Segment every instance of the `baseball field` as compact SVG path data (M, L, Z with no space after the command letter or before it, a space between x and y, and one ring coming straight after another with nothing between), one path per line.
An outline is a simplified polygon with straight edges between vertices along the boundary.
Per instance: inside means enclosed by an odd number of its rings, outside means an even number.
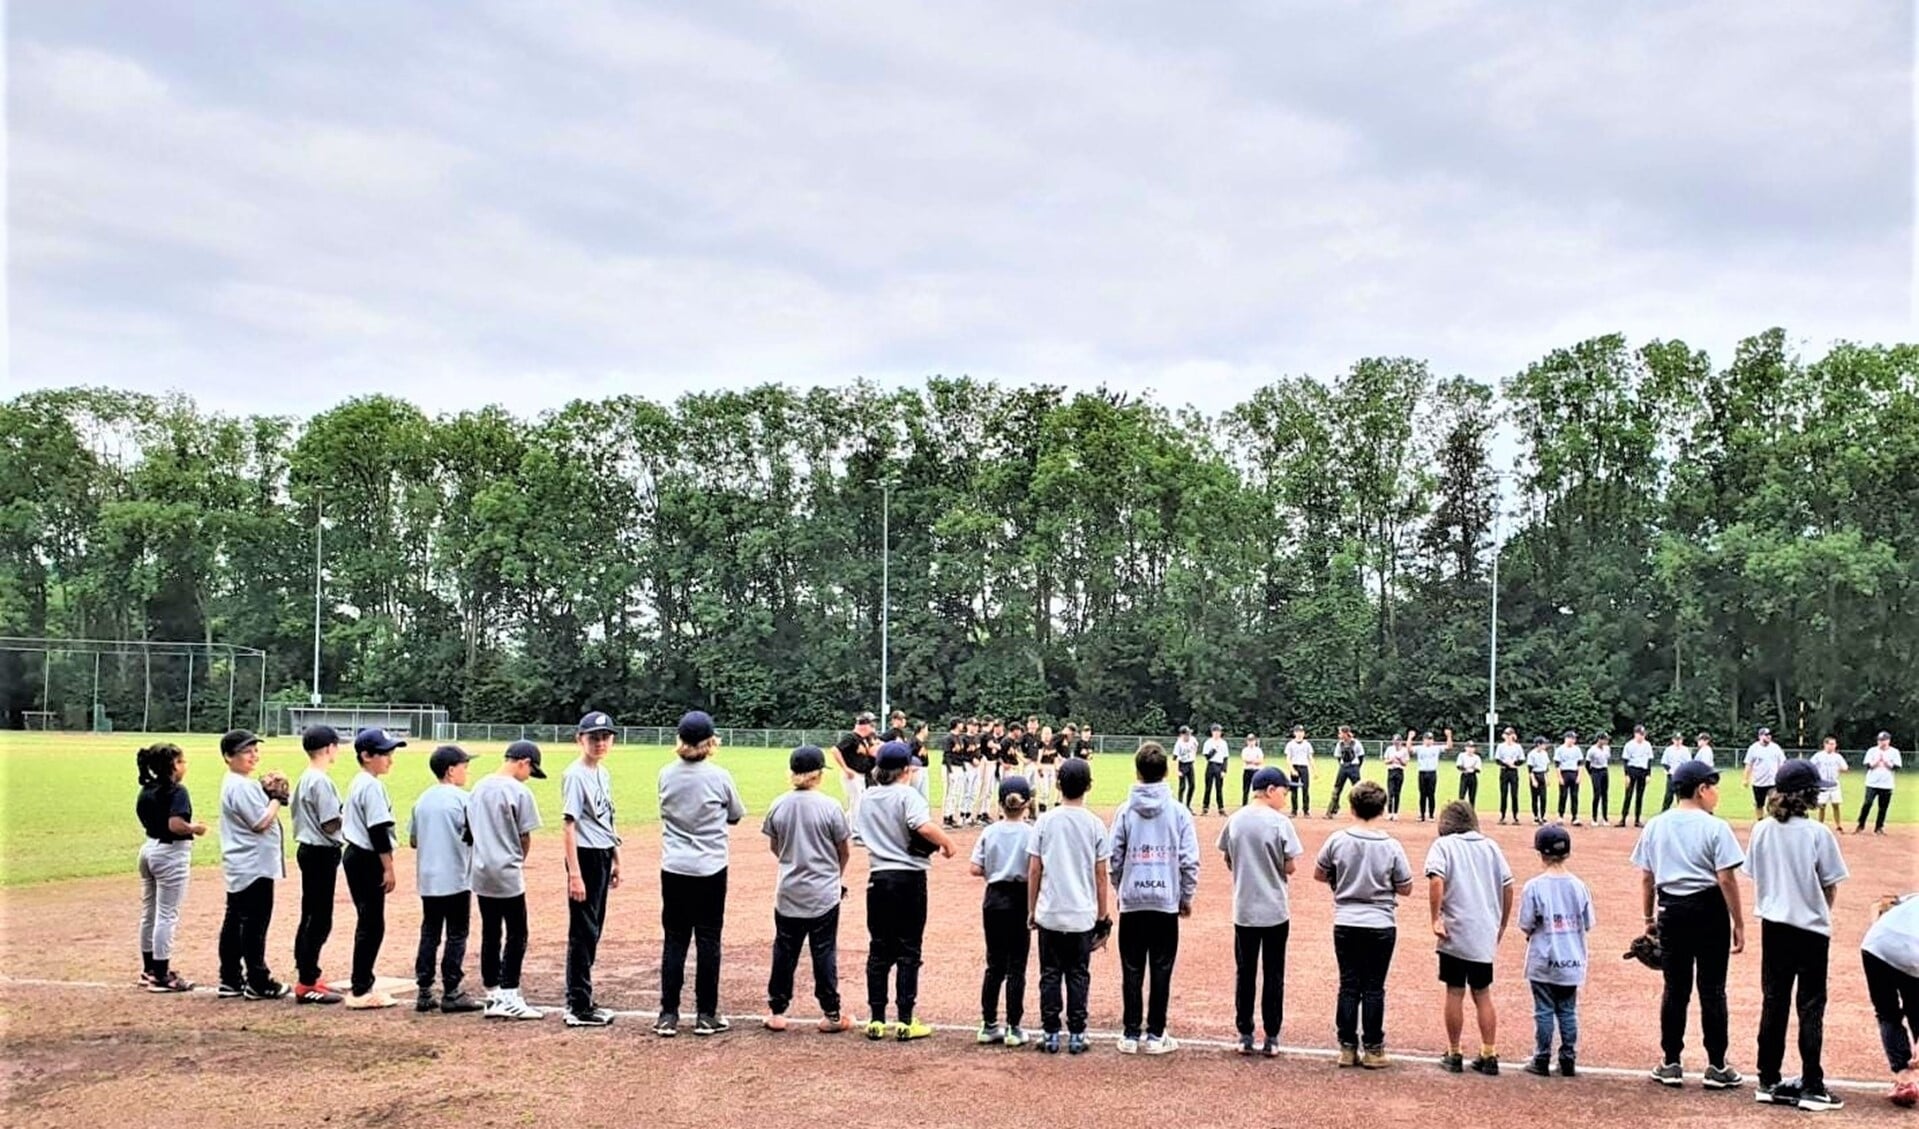
M619 747L608 761L625 838L626 882L613 893L596 972L600 1001L623 1012L611 1029L577 1031L548 1020L517 1024L399 1010L370 1013L139 992L133 749L151 737L0 735L0 846L4 847L0 992L9 1126L417 1124L613 1126L791 1124L843 1117L851 1096L875 1122L924 1125L1351 1125L1362 1120L1428 1124L1541 1117L1600 1118L1609 1126L1700 1124L1806 1116L1753 1105L1751 1092L1664 1091L1643 1077L1657 1056L1658 974L1617 958L1638 928L1638 876L1627 861L1635 832L1607 827L1576 830L1572 868L1592 886L1598 910L1592 979L1580 998L1582 1078L1536 1079L1518 1072L1531 1040L1531 1010L1516 936L1505 938L1495 988L1506 1073L1497 1079L1441 1074L1431 1061L1445 1045L1423 892L1401 904L1399 942L1389 983L1387 1037L1395 1062L1385 1072L1338 1071L1331 1062L1334 991L1330 898L1307 880L1295 886L1281 1059L1242 1059L1224 1049L1232 1033L1232 952L1228 876L1211 847L1222 819L1200 819L1205 858L1194 916L1184 924L1170 1024L1183 1049L1168 1058L1125 1058L1111 1046L1120 1006L1118 960L1110 948L1093 959L1092 1029L1107 1036L1083 1059L973 1046L980 967L979 885L961 859L935 860L920 1012L940 1033L914 1045L758 1029L771 943L774 867L752 814L734 834L721 992L734 1030L713 1039L656 1040L644 1022L657 1003L660 906L652 778L668 750ZM1884 1067L1857 955L1874 896L1916 886L1915 787L1902 781L1889 834L1841 840L1852 875L1838 898L1824 1058L1850 1124L1890 1124L1903 1115L1882 1100ZM566 946L556 781L533 782L548 827L536 836L528 871L533 930L524 990L534 1004L557 1004ZM215 834L200 842L173 967L208 985L223 906ZM841 932L840 973L850 1015L863 1015L865 857L855 850ZM1750 1074L1760 993L1756 926L1731 968L1733 1064ZM379 972L407 990L420 912L404 850ZM741 749L721 752L754 814L787 785L781 753ZM183 738L198 815L211 821L222 766L210 736ZM1537 872L1530 827L1497 827L1490 776L1479 803L1521 881ZM387 782L402 817L429 779L422 748L403 753ZM267 951L276 968L289 967L298 886L282 884ZM1093 809L1106 816L1131 780L1126 757L1096 758ZM344 980L354 916L343 885L325 967ZM1407 816L1392 827L1417 868L1435 832ZM260 767L293 772L304 762L293 739L268 743ZM1316 817L1298 824L1309 856L1339 823ZM1726 811L1744 842L1748 812L1729 788ZM804 967L795 1015L815 1015ZM497 764L498 747L473 746L481 772ZM1701 1069L1695 1015L1685 1065ZM565 747L548 750L553 774L572 757ZM1027 990L1028 1026L1036 1026L1034 971ZM1314 789L1323 812L1327 762Z

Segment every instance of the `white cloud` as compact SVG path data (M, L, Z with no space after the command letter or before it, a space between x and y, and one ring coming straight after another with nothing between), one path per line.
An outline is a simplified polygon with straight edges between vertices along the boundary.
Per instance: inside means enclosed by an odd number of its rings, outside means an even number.
M662 396L724 384L918 380L931 372L1144 389L1215 411L1283 373L1335 373L1363 354L1410 354L1491 381L1592 332L1683 338L1726 356L1736 337L1781 323L1810 343L1910 336L1910 15L1876 3L1636 4L1598 9L1478 2L1328 7L772 4L653 9L574 0L539 6L252 9L53 6L14 13L10 30L12 372L15 383L184 388L224 410L315 410L353 393L397 391L436 411L498 400L521 412L621 390Z

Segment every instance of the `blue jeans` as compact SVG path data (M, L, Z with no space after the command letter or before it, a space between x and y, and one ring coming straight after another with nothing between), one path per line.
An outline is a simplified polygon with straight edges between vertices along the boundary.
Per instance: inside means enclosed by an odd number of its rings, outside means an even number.
M1530 981L1534 1006L1535 1036L1535 1057L1544 1059L1551 1054L1554 1027L1557 1023L1560 1040L1559 1056L1563 1059L1574 1059L1576 1055L1578 1037L1577 986L1558 985L1537 981Z

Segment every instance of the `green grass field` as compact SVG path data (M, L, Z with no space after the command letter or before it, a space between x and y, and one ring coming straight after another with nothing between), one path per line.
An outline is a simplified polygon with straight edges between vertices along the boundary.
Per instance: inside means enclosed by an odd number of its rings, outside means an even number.
M17 885L132 872L143 834L132 812L137 791L134 750L153 740L172 740L188 752L187 784L195 798L196 818L215 824L219 783L224 770L214 736L0 732L0 885ZM619 822L629 826L657 819L654 779L671 751L661 747L620 746L609 758ZM750 812L760 812L788 785L784 750L731 748L722 750L718 762L733 773ZM431 746L416 744L401 752L387 783L403 821L415 797L433 783L425 762ZM1108 753L1095 759L1094 807L1106 812L1122 799L1132 780L1129 758ZM531 782L547 824L541 834L558 834L558 774L576 755L570 745L545 747L548 780ZM306 765L296 737L271 738L262 749L261 770L278 769L295 778ZM1890 820L1903 824L1919 823L1919 783L1906 776L1895 794ZM497 768L504 744L467 744L476 777ZM1321 758L1314 771L1314 799L1322 807L1333 775L1330 758ZM1496 772L1482 773L1479 810L1497 812ZM217 826L196 847L195 859L204 866L218 863ZM349 749L332 769L343 790L356 769ZM1845 780L1851 816L1864 790L1856 771ZM1451 764L1443 768L1439 794L1442 801L1457 795ZM1228 775L1228 795L1235 808L1239 797L1239 765L1235 759ZM1738 820L1748 813L1739 795L1728 791L1729 815ZM1658 805L1663 777L1656 771L1649 790L1650 808ZM1409 812L1416 804L1416 783L1408 779L1404 803ZM1377 760L1367 762L1367 778L1384 777ZM1614 773L1614 800L1616 805L1624 781ZM936 772L932 793L936 807L942 790Z

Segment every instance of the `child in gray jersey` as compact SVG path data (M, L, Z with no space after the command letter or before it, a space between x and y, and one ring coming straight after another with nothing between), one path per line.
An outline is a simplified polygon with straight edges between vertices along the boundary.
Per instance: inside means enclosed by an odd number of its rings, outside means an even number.
M1479 1054L1470 1065L1475 1072L1491 1076L1499 1073L1496 1045L1496 1017L1490 989L1497 947L1509 922L1513 905L1512 873L1498 845L1480 833L1473 805L1463 800L1450 803L1439 813L1439 837L1430 848L1423 867L1429 882L1429 908L1438 951L1439 979L1447 987L1443 1015L1450 1049L1441 1059L1442 1069L1460 1074L1465 1066L1461 1046L1465 994L1471 990L1481 1042Z
M423 910L415 967L417 1012L467 1013L482 1010L485 1004L462 991L465 952L471 922L471 835L468 820L467 776L470 756L458 745L442 745L430 756L430 768L438 782L417 800L408 824L409 845L416 851L416 880ZM445 995L436 1002L433 991L435 958L440 957L440 982ZM439 952L442 933L445 938L444 956Z
M977 1044L1021 1047L1027 1039L1022 1028L1024 991L1031 944L1027 910L1027 882L1032 826L1027 819L1031 806L1031 789L1023 776L1012 775L999 782L998 793L1002 819L983 830L971 854L971 874L987 881L981 910L986 950L986 966L981 989L982 1023L976 1039ZM999 1026L999 1002L1004 988L1006 1027Z
M793 790L772 801L761 826L780 867L775 891L773 959L768 984L768 1014L762 1023L767 1030L782 1031L788 1027L785 1013L793 994L795 973L802 947L810 947L815 996L823 1012L817 1030L833 1034L850 1029L850 1021L842 1013L838 984L837 942L841 903L845 895L844 872L850 857L850 826L839 804L818 791L826 761L823 749L809 745L796 748L788 759Z
M468 801L469 827L474 842L471 881L482 923L480 970L488 1001L484 1016L489 1019L540 1020L544 1012L527 1004L520 991L521 971L528 940L524 869L533 831L542 826L537 804L525 781L530 778L545 779L541 750L533 742L521 740L508 745L501 768L476 785Z
M697 948L694 1035L708 1036L725 1032L730 1026L720 1012L718 998L729 859L728 828L741 820L746 812L729 773L709 761L719 745L712 718L702 711L690 711L679 720L676 758L660 769L658 789L662 825L661 872L663 947L661 962L661 1001L654 1033L666 1038L676 1034L688 948Z
M1110 846L1105 825L1083 805L1092 781L1090 763L1076 758L1061 766L1058 777L1062 805L1039 818L1029 850L1028 899L1030 924L1037 929L1041 969L1040 1004L1045 1035L1040 1049L1054 1055L1061 1049L1062 985L1065 998L1066 1050L1071 1054L1085 1053L1091 954L1110 928L1108 862Z
M890 1031L901 1042L930 1037L934 1030L915 1015L928 901L927 876L931 852L951 858L954 844L931 819L927 801L913 786L908 776L914 756L905 741L888 741L877 749L872 788L864 792L854 814L855 835L869 853L869 877L866 897L869 943L866 973L869 1012L865 1033L869 1040L885 1039L890 1030L885 1020L890 976L895 978L895 1000L900 1023Z
M332 727L317 724L302 731L302 746L310 763L294 786L289 805L292 811L297 863L301 881L300 915L293 945L297 979L292 996L297 1004L336 1004L344 998L325 982L320 965L321 952L332 931L333 911L344 841L341 832L343 801L328 772L337 757L340 736Z
M1325 841L1315 861L1315 880L1332 886L1335 907L1333 939L1339 974L1336 1031L1340 1046L1339 1066L1381 1069L1389 1064L1384 1048L1385 983L1396 942L1396 898L1411 894L1413 874L1402 846L1379 827L1387 802L1386 790L1374 781L1362 781L1348 796L1355 825L1337 831Z
M1525 1069L1528 1074L1548 1077L1555 1025L1558 1031L1560 1075L1574 1076L1578 1041L1577 998L1588 969L1587 935L1595 924L1590 889L1566 867L1572 844L1569 832L1559 825L1548 825L1535 831L1534 848L1540 856L1544 872L1529 881L1522 890L1517 925L1528 940L1526 971L1534 1004L1535 1050Z

